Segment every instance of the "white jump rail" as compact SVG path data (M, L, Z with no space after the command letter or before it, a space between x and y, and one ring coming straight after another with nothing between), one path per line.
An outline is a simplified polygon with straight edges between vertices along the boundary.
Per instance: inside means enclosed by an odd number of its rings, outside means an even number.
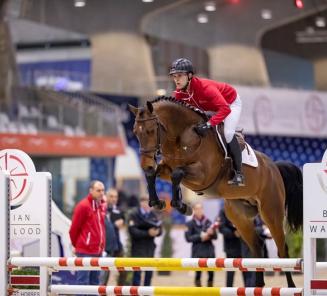
M283 259L275 258L267 259L251 258L108 258L66 257L68 258L54 257L50 258L46 257L13 257L8 260L8 265L17 267L30 266L36 267L40 266L50 268L57 270L76 270L80 269L89 270L97 269L108 270L162 270L167 270L171 271L180 270L212 270L216 271L229 270L254 271L288 271L301 272L303 269L302 258Z
M302 295L302 288L281 288L277 287L269 288L212 288L180 287L146 287L138 286L140 287L130 286L93 286L71 285L53 285L49 287L52 295L64 294L69 295L79 294L98 295L123 295L144 296L146 295L151 296L176 295L185 296L189 295L214 296L289 296L298 296Z

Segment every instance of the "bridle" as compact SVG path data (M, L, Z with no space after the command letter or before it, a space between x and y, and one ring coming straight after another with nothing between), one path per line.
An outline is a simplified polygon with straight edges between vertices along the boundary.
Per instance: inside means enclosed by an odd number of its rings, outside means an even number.
M157 142L155 146L150 148L144 148L140 147L139 151L141 155L142 155L153 158L152 154L154 154L154 157L161 155L162 151L161 150L160 129L160 123L157 116L152 116L152 117L144 119L138 119L134 120L138 123L139 122L143 122L155 120L157 127ZM152 155L149 155L150 154Z

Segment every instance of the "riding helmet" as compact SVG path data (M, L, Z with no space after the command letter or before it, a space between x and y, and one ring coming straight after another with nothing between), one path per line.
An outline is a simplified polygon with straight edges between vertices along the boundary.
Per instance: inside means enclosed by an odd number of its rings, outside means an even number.
M180 58L176 60L175 60L172 64L169 71L169 75L171 75L177 73L190 73L194 74L194 71L193 66L191 61L185 58Z

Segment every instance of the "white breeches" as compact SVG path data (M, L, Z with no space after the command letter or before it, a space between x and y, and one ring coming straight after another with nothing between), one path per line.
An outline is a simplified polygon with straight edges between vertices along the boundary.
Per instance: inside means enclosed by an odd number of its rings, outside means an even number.
M242 102L238 94L234 102L230 105L231 111L231 113L225 118L224 123L224 133L227 143L230 143L232 140L236 130L240 117L242 109Z

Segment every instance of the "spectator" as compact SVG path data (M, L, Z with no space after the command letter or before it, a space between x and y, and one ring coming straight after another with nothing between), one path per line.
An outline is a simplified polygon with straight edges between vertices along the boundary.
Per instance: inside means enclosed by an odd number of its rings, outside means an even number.
M224 236L224 249L227 258L249 258L253 257L247 244L241 239L239 234L237 230L233 224L229 221L225 214L223 206L219 215L219 229L220 233ZM264 225L259 215L257 215L254 220L254 226L255 230L259 236L260 240L262 244L262 250L264 258L268 258L267 250L264 239L271 238L269 229ZM242 272L243 279L245 287L256 287L256 272ZM233 287L233 282L235 271L227 271L226 287Z
M95 180L90 183L89 190L89 194L77 204L74 210L71 227L69 232L71 240L76 256L81 257L100 257L104 249L105 241L105 236L104 213L103 209L104 185L101 181ZM77 271L77 284L82 285L99 285L99 271Z
M265 258L269 258L268 250L267 247L266 243L266 239L272 239L272 237L269 228L265 225L260 216L261 215L257 215L254 220L254 223L256 231L262 241L263 249L263 257Z
M242 258L242 242L239 234L236 228L226 216L225 211L223 206L220 211L218 220L219 226L219 232L223 235L224 239L224 250L227 258ZM227 271L226 283L226 287L233 287L235 271ZM242 272L243 280L245 287L246 280L246 276L244 272Z
M125 223L125 218L124 214L117 205L118 203L118 192L114 187L108 190L106 197L107 206L106 221L106 249L107 256L112 257L124 257L124 251L122 243L120 237L120 230L124 227ZM125 285L126 277L126 271L120 271L117 283L117 285L121 286ZM109 271L104 273L103 284L106 285L108 281L109 277Z
M185 233L185 237L188 242L192 243L192 258L215 258L215 250L212 241L217 238L217 234L215 229L209 219L205 217L203 207L201 203L196 203L193 208L193 218L186 224L187 230ZM195 286L201 287L201 271L196 271L195 276ZM213 271L208 271L208 279L207 283L208 287L212 287L213 285L214 274Z
M154 254L156 246L154 240L154 238L161 235L162 231L161 226L161 222L155 213L151 209L148 205L149 199L146 195L140 198L140 206L134 209L131 213L128 220L128 229L130 234L131 240L131 257L154 257ZM132 285L135 286L139 286L141 282L141 271L134 271ZM152 271L145 271L144 286L150 286L152 277Z
M139 200L137 196L133 194L131 195L130 196L128 202L128 208L138 207L139 205Z
M129 201L129 197L128 193L124 190L123 189L119 189L118 192L118 201L117 206L123 211L127 211L129 207L128 203Z
M270 233L269 229L265 226L259 215L257 215L254 219L253 223L255 230L259 237L261 246L262 248L262 254L264 258L268 258L268 253L267 248L265 243L265 239L269 237ZM245 283L244 283L246 287L255 287L256 285L256 272L250 271L252 272L243 272L245 281ZM241 239L241 254L243 258L252 258L253 256L247 244Z
M247 272L242 272L244 281L244 286L247 287L256 287L256 272L252 271L245 271ZM248 246L240 237L241 245L241 257L244 258L251 258L253 257L249 247Z

